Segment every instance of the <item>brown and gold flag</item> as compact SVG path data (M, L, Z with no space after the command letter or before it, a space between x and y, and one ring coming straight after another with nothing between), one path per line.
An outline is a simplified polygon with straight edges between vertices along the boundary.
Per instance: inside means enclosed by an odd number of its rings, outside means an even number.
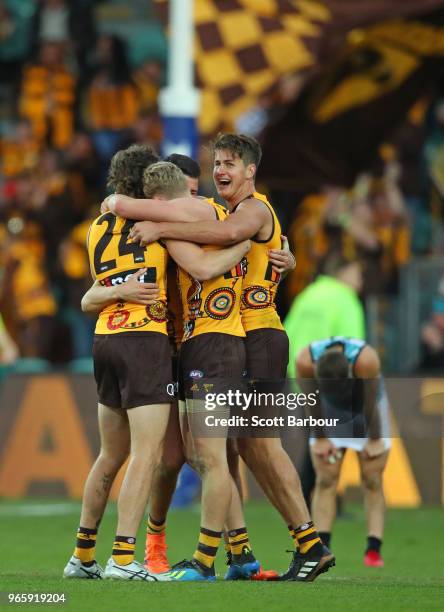
M259 97L272 90L283 76L299 74L309 75L318 74L324 64L330 62L334 53L343 45L348 31L377 23L385 19L421 14L444 5L443 0L343 0L194 0L196 82L202 93L202 102L199 125L202 134L212 134L221 129L233 129L236 119L243 113L255 106ZM164 19L167 15L168 0L156 0Z
M277 188L315 189L323 182L350 184L361 170L369 167L376 155L377 148L383 139L389 138L416 100L431 90L444 74L444 15L436 13L425 19L395 20L351 31L346 42L337 54L312 82L300 98L292 103L277 121L269 125L263 136L264 153L261 169L261 176Z

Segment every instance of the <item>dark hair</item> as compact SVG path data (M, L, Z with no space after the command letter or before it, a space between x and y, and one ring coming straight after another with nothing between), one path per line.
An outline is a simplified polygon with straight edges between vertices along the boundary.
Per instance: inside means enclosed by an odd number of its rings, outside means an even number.
M172 163L176 166L187 176L191 178L199 178L201 174L201 169L199 165L195 160L188 156L180 154L174 153L164 159L164 161Z
M122 150L118 151L111 160L110 166L108 174L107 186L118 193L136 198L144 198L143 185L143 175L145 168L158 161L159 157L152 147L148 145L136 144Z
M217 136L213 146L214 151L219 150L227 150L236 155L243 161L244 165L254 164L257 168L261 162L262 152L259 142L255 139L253 137L241 134L232 134L220 134Z
M350 389L350 385L349 372L350 368L349 363L346 357L342 352L335 350L327 350L319 359L316 364L316 377L318 381L319 389L322 393L327 394L331 398L344 398L348 393Z
M338 350L327 350L319 359L316 364L316 374L319 379L339 379L348 378L349 372L349 362L344 353Z
M128 46L127 41L115 34L106 34L106 33L101 36L110 40L110 54L109 58L97 66L98 70L105 70L110 80L115 84L121 84L131 82L131 69L128 57Z

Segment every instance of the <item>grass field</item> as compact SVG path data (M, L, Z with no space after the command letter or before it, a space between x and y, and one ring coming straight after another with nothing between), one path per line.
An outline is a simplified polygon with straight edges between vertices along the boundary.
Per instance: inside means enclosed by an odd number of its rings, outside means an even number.
M72 551L79 513L79 503L47 501L0 502L1 547L0 562L0 591L21 592L66 592L67 604L52 604L52 608L64 607L73 610L125 610L196 611L255 610L343 611L444 610L444 590L442 540L443 510L439 508L411 510L392 510L388 512L386 535L383 551L386 565L383 569L364 568L362 560L365 534L363 510L357 507L346 507L351 517L337 522L332 545L337 558L337 567L311 584L235 582L225 583L221 580L215 584L183 583L165 584L94 581L67 581L59 577ZM267 568L285 570L291 557L284 552L292 545L278 516L268 505L249 503L246 509L248 525L256 555ZM199 524L198 508L191 510L179 510L171 512L168 528L170 559L174 562L190 556L195 547ZM111 507L104 518L99 535L98 560L104 564L109 556L115 527L115 507ZM217 570L222 576L225 570L222 553L216 563ZM138 558L142 557L144 534L141 530L139 535ZM13 604L11 609L23 609L31 605Z

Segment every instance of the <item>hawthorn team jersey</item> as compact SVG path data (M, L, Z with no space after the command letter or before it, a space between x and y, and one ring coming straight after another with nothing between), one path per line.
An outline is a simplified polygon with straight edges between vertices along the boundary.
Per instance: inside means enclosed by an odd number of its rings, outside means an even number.
M142 331L167 333L166 278L168 255L166 250L158 241L145 247L129 241L129 233L134 221L123 219L107 212L91 223L87 243L90 264L93 274L103 286L113 286L125 282L142 268L148 268L143 278L143 282L156 282L159 286L160 295L156 303L148 306L127 302L117 302L106 307L100 312L95 329L95 334L111 334Z
M273 225L270 237L266 240L251 239L251 248L247 256L247 272L243 280L242 287L241 314L242 322L245 332L265 328L270 328L283 330L283 326L276 310L275 298L281 275L273 270L268 258L268 250L281 248L281 227L278 219L271 205L264 195L254 192L254 197L264 203L270 211L273 221Z
M184 325L183 341L204 333L222 333L234 336L244 337L245 335L240 316L240 304L242 288L242 279L246 270L246 259L244 258L233 269L221 276L205 281L199 281L190 276L186 271L179 267L178 278L182 302ZM211 200L207 200L214 209L217 220L224 220L228 215L227 209ZM203 250L216 250L220 247L204 245Z

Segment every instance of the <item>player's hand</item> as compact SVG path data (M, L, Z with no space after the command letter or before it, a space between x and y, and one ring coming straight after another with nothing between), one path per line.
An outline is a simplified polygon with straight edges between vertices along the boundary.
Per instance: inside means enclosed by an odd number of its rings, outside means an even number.
M367 459L371 459L376 458L383 454L386 450L384 442L382 439L369 439L365 445L362 452L363 457Z
M273 249L269 250L268 257L274 271L281 274L287 271L294 269L296 266L296 260L289 247L287 236L281 235L282 245L282 249Z
M114 194L108 196L103 200L101 204L100 209L101 214L103 214L109 211L110 210L109 206L109 202L111 198L112 198Z
M313 453L327 463L334 463L343 456L341 452L328 438L317 438L314 442L312 448Z
M145 246L149 244L158 240L159 236L158 226L156 223L149 221L145 221L141 222L135 223L131 229L129 236L132 241L140 243L141 246Z
M127 281L118 286L117 291L117 296L119 300L145 305L150 305L155 303L160 297L159 286L155 283L144 283L140 280L146 272L147 268L142 268Z

